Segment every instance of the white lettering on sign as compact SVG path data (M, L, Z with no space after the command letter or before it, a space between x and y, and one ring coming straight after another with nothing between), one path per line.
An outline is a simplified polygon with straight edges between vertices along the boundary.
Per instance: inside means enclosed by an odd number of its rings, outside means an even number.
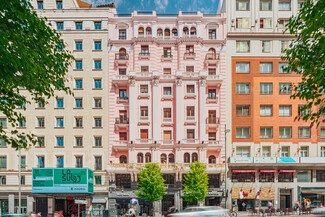
M87 206L88 202L87 200L75 200L74 203L77 204L86 204Z

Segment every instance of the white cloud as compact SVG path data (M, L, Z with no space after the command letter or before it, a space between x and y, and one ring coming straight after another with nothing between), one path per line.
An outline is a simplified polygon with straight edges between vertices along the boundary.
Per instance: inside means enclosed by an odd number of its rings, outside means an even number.
M155 6L157 11L161 11L165 12L166 10L166 8L168 4L168 0L154 0Z

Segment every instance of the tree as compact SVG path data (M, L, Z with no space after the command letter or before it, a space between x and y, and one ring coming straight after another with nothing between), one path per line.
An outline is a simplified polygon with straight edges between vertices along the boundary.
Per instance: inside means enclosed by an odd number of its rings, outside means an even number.
M297 119L310 120L311 122L319 124L320 115L325 112L324 102L325 98L322 96L325 92L325 37L324 33L325 21L325 0L306 0L302 5L298 15L290 18L289 22L286 27L286 31L295 36L295 38L284 52L283 60L288 61L289 66L285 68L286 73L292 71L302 75L302 81L297 85L292 86L294 91L290 98L296 99L297 98L306 102L302 109L302 115L295 118Z
M186 173L185 178L185 183L183 184L184 190L184 200L189 202L196 201L203 201L205 198L208 192L208 175L206 172L206 167L205 165L201 163L196 161L197 162L193 162L188 166L190 167L190 171Z
M162 176L162 174L161 170L159 166L153 163L148 163L150 164L146 164L144 168L139 172L138 177L139 180L137 184L138 190L135 191L135 194L140 198L153 202L161 200L166 193L166 190L164 185L165 181Z
M0 125L0 138L4 139L6 143L14 148L27 148L32 144L39 142L33 134L29 132L17 131L18 122L26 121L24 116L15 108L22 106L25 111L25 105L31 104L31 100L44 105L49 98L55 96L55 89L61 90L70 95L72 90L64 85L68 80L66 74L73 58L69 51L64 50L64 45L59 33L52 29L47 23L46 18L40 18L32 8L28 0L11 0L1 2L0 7L0 76L0 113L7 117L7 124ZM25 92L23 95L21 89Z

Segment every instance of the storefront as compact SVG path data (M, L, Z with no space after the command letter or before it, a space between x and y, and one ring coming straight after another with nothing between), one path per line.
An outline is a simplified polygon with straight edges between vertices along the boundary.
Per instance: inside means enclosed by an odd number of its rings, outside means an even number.
M258 195L259 200L259 204L258 202L259 207L263 208L267 208L268 206L268 202L271 202L274 208L275 204L275 188L271 187L262 187L259 192L259 197Z
M304 199L310 200L310 204L312 207L316 207L320 206L320 204L324 205L325 189L325 188L319 187L320 188L307 187L303 187L301 190L301 194L302 200L306 200Z
M222 191L212 190L210 191L208 191L208 193L206 197L205 204L207 206L219 206L221 202L221 200L223 193Z
M240 211L247 211L247 210L255 208L255 188L244 187L242 188L233 188L231 189L232 205L233 206L235 210Z

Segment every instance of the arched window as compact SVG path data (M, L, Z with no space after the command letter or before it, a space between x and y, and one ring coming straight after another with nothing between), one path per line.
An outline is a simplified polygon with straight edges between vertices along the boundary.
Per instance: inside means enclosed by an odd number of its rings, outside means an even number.
M120 163L127 163L127 157L125 155L121 155L123 156L120 156L119 161L120 159Z
M170 29L166 28L164 32L164 35L168 37L170 36Z
M168 162L171 163L175 163L175 161L174 154L169 154L168 157Z
M151 27L147 27L146 30L146 35L152 35L152 32Z
M189 35L189 29L186 27L184 27L183 30L183 34L185 35Z
M208 54L207 59L211 60L215 60L216 58L216 52L214 48L210 48L208 51Z
M192 35L196 35L196 28L195 27L191 27L190 34Z
M184 163L190 163L190 154L189 153L185 153L184 156Z
M163 32L161 28L160 27L157 31L157 36L160 37L158 36L163 36Z
M126 59L126 49L124 48L120 48L119 53L119 59L122 60Z
M161 163L167 163L167 158L166 154L161 154Z
M150 153L146 153L145 156L145 163L150 163L151 161L151 154Z
M137 162L139 163L143 163L143 153L138 153L137 158Z
M192 153L192 162L198 161L198 154L196 153Z
M212 164L216 163L216 157L214 155L210 155L209 158L209 163Z
M143 27L139 27L138 31L138 35L144 35L144 28Z
M176 28L173 28L172 32L172 36L178 37L176 36L178 36L178 32Z

